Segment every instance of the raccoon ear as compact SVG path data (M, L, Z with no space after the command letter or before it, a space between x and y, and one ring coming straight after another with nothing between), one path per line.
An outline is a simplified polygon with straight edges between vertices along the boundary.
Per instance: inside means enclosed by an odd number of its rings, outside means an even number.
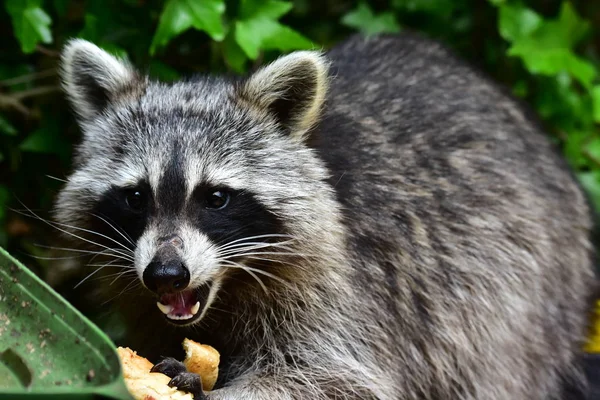
M61 55L61 75L63 87L77 114L85 121L93 118L104 110L108 103L134 83L138 79L138 75L128 63L109 54L95 45L87 41L75 38L67 43Z
M321 53L313 51L299 51L280 58L251 75L243 85L241 94L243 99L260 110L269 112L275 115L280 124L286 128L294 136L301 140L306 132L317 122L327 91L329 62Z

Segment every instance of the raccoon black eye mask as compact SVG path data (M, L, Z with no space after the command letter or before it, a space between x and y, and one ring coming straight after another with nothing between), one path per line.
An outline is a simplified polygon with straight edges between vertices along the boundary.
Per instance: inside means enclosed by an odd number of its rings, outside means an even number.
M69 41L62 54L62 81L83 133L71 174L57 198L55 216L74 243L103 266L99 271L82 263L82 272L99 278L85 282L92 298L86 309L115 313L127 328L117 345L130 347L157 363L161 356L174 358L156 365L173 379L169 383L194 394L194 399L225 400L413 400L450 399L473 400L584 400L588 388L581 349L591 299L596 285L591 213L583 191L533 115L502 89L437 43L407 32L400 35L350 38L327 52L304 51L287 54L242 78L202 76L165 84L142 75L131 65L82 40ZM183 337L211 345L222 354L219 379L211 392L204 392L200 378L178 363Z

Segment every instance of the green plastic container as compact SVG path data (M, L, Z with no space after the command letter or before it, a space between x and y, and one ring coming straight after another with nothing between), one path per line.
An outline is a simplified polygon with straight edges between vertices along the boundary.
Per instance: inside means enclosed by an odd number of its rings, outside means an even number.
M120 364L114 345L105 334L39 278L7 253L4 249L0 248L0 400L9 399L113 399L132 400L122 378Z

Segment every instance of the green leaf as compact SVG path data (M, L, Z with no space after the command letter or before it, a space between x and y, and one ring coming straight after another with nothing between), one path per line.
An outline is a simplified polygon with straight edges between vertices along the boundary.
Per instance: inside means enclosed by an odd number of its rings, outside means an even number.
M586 87L590 86L597 73L595 66L590 62L578 56L568 49L554 48L556 49L547 49L525 45L517 45L510 48L508 54L514 56L519 56L524 62L526 67L531 73L550 76L555 75L563 71L567 72Z
M554 30L565 44L570 47L576 45L589 31L591 27L591 23L579 17L571 3L565 0L562 4L559 16L558 21L549 23L546 29L550 31Z
M5 5L6 9L10 15L12 20L14 33L21 45L21 48L24 53L32 53L39 42L48 43L52 43L52 35L49 27L52 22L50 17L41 7L41 0L6 0Z
M538 14L522 5L507 5L501 7L499 13L499 33L506 41L514 41L529 35L537 29L538 29L543 22L543 19Z
M583 153L584 146L589 136L588 132L580 131L572 131L567 134L563 151L564 151L565 156L571 165L575 168L579 168L583 167L587 164L587 160Z
M225 9L225 4L224 0L203 0L199 1L191 0L168 0L159 19L159 24L151 44L150 53L154 54L157 49L166 45L171 39L192 27L205 32L210 35L213 40L220 41L226 36L222 19Z
M166 64L161 62L157 60L151 60L149 67L148 72L150 76L155 77L163 81L173 81L179 79L181 75L177 71Z
M356 8L342 17L341 22L344 25L358 30L366 35L372 35L387 32L396 32L400 31L400 27L393 13L391 12L384 12L376 16L366 2L360 2Z
M593 103L593 118L596 123L600 123L600 85L597 85L592 88L591 92Z
M4 134L14 136L16 136L18 133L17 129L4 117L0 114L0 134Z
M588 139L585 144L584 150L587 156L595 161L593 162L600 162L600 137L596 136L594 131L588 132Z
M282 51L287 51L297 49L306 49L312 47L312 42L302 35L291 28L281 24L276 20L291 9L291 3L275 1L269 1L265 2L254 0L247 0L241 3L240 16L239 20L235 22L233 36L238 46L245 54L248 58L253 59L257 58L261 50L267 50L274 49ZM229 50L232 50L230 43Z
M508 51L508 55L520 57L529 71L534 74L550 76L566 71L583 85L589 88L597 73L595 66L590 62L580 57L574 53L573 48L585 35L589 29L589 23L578 16L570 3L564 2L557 20L541 21L539 16L526 8L515 6L502 6L500 14L500 25L501 33L505 38L513 43Z
M237 43L235 38L233 34L228 34L223 43L223 53L225 61L230 68L234 71L241 74L241 73L245 72L245 65L248 58L245 53L240 47Z
M54 126L42 128L40 128L32 133L20 144L19 148L23 151L28 152L50 154L56 154L64 157L66 152L69 148L69 144L59 135Z
M267 1L261 0L241 0L238 20L246 20L256 18L262 18L276 20L286 14L293 8L293 4L289 2L268 0Z
M97 45L109 53L121 59L128 59L129 57L128 52L124 49L118 46L111 42L103 41L98 43L97 44Z
M274 31L274 26L278 23L271 20L253 19L245 21L237 21L235 24L235 30L234 34L236 42L239 46L250 59L255 59L258 57L264 37L271 35Z
M313 47L312 42L296 31L286 25L277 24L277 26L274 30L273 34L267 37L263 41L263 48L267 50L276 49L285 52L300 49L309 49Z
M88 40L92 42L99 42L98 25L98 20L95 15L86 13L84 17L84 26L78 35L80 38Z
M596 170L597 171L581 172L577 174L580 181L590 196L591 200L594 205L596 210L600 210L600 171Z
M591 105L586 104L588 100L573 84L573 80L567 72L563 72L551 77L538 77L534 85L536 88L534 102L536 108L539 114L545 119L548 124L556 129L568 132L574 131L589 130L592 124L591 113Z

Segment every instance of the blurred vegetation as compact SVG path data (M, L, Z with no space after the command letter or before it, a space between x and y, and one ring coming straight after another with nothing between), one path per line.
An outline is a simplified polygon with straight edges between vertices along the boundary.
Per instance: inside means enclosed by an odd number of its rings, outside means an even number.
M92 41L109 51L130 60L156 78L170 81L186 74L214 72L242 73L291 50L318 47L327 48L356 31L371 34L412 29L441 40L532 105L542 117L552 137L561 147L596 206L600 208L600 1L532 0L363 0L359 1L333 0L165 0L5 0L0 10L0 84L0 243L38 272L44 273L44 260L35 260L27 254L43 256L49 251L33 244L48 245L57 233L41 221L13 212L26 206L47 218L56 193L69 171L72 148L80 136L72 114L59 88L57 65L60 48L69 37L81 37Z

